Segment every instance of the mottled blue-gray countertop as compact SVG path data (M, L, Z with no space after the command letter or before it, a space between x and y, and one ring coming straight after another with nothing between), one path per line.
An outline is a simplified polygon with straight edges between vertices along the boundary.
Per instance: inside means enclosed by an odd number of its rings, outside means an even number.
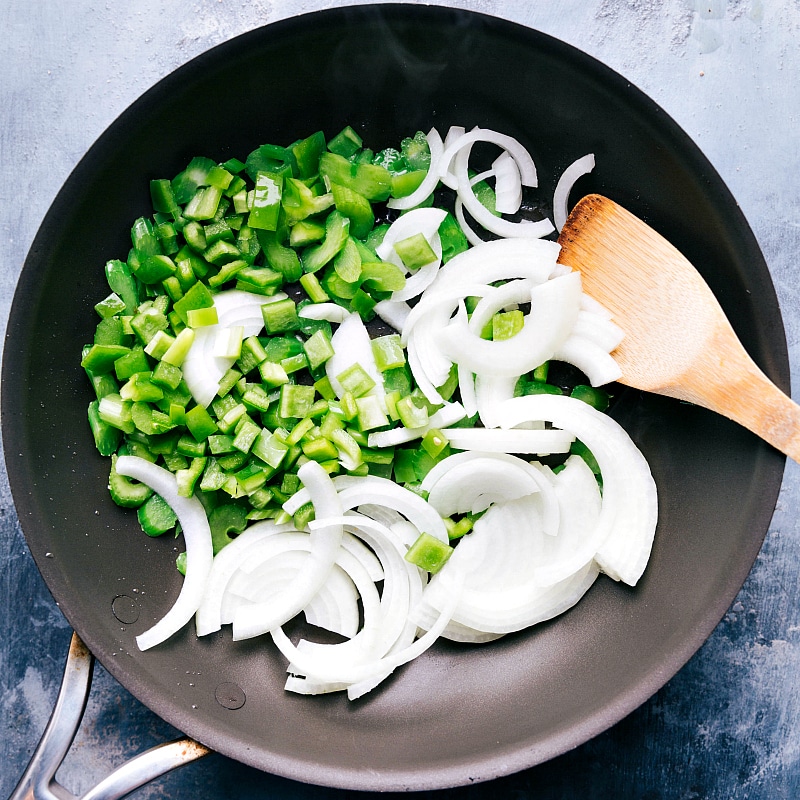
M492 783L430 794L443 798L682 798L771 800L800 797L800 526L800 469L789 463L775 514L759 557L740 594L706 644L662 690L614 728L556 761ZM797 0L465 0L442 3L505 17L565 40L605 62L656 100L698 144L731 188L763 249L781 303L794 378L800 365L800 315L798 265L800 236L800 6ZM16 280L26 253L49 204L77 161L116 116L157 80L196 55L244 31L295 14L343 4L321 0L179 0L165 4L157 0L3 0L0 9L0 325L4 331ZM0 483L0 797L11 793L50 715L71 633L39 576L22 536L3 468ZM58 778L73 791L80 794L128 756L177 734L98 668L83 726ZM339 798L356 793L320 789L269 776L215 754L137 791L136 798Z

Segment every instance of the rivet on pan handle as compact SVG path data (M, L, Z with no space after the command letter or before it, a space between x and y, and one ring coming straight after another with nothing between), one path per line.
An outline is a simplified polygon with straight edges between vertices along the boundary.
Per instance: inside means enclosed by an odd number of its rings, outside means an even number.
M78 800L77 796L68 791L55 780L55 774L67 754L77 732L88 700L94 664L94 658L75 632L73 633L61 685L55 707L40 741L25 772L9 800ZM117 800L158 777L209 754L211 750L191 739L185 738L156 746L136 756L111 773L94 787L81 796L80 800Z

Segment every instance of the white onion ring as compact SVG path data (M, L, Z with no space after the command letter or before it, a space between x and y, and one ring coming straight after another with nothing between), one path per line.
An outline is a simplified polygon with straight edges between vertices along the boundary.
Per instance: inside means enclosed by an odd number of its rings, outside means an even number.
M193 497L188 498L179 496L175 476L167 470L139 457L133 456L119 456L116 461L116 470L118 474L141 481L162 497L175 513L181 526L186 547L186 563L185 578L178 597L168 612L152 627L136 637L137 645L144 651L163 642L174 634L190 620L200 606L213 561L213 553L210 530L204 509L200 501Z

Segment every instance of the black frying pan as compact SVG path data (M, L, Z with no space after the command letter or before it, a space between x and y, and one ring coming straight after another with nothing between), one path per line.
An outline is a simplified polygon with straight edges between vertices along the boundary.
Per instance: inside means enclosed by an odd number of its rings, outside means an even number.
M749 227L720 178L692 142L656 105L619 76L579 51L532 30L466 11L390 5L339 9L285 21L239 37L204 54L160 82L118 119L82 159L51 207L25 262L10 316L2 377L2 426L9 477L19 517L37 566L70 623L108 670L139 699L176 727L220 752L267 771L325 785L378 790L435 788L488 779L539 763L583 742L618 721L663 685L698 648L725 612L751 567L769 524L781 481L784 458L737 426L698 408L620 388L614 413L648 457L660 491L660 520L653 556L642 582L632 590L602 578L573 611L537 628L479 648L441 643L365 699L351 704L342 696L303 698L283 693L284 663L267 641L231 642L228 631L198 641L190 627L148 653L139 653L133 639L167 609L181 586L173 563L180 542L142 536L134 515L115 507L106 493L108 462L96 454L84 417L92 392L79 366L81 347L94 332L93 304L107 293L101 268L107 259L126 256L131 221L149 210L148 180L175 175L194 154L221 160L244 155L264 141L286 143L321 128L331 135L348 123L359 129L368 145L380 147L433 124L493 127L523 140L537 161L545 203L563 167L586 152L595 152L598 167L575 191L600 191L628 207L677 245L706 276L750 354L778 385L788 389L788 363L782 324L769 273ZM236 684L246 702L233 710L214 698L220 684Z

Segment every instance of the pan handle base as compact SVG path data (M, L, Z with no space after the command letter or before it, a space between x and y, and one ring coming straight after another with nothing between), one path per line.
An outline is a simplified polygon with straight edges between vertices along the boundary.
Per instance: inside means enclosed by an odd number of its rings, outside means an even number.
M186 738L158 745L134 757L112 772L79 798L56 781L55 774L69 751L82 719L90 692L94 663L94 658L77 634L73 633L60 689L53 712L28 766L9 800L118 800L158 777L207 755L213 751L193 740Z

